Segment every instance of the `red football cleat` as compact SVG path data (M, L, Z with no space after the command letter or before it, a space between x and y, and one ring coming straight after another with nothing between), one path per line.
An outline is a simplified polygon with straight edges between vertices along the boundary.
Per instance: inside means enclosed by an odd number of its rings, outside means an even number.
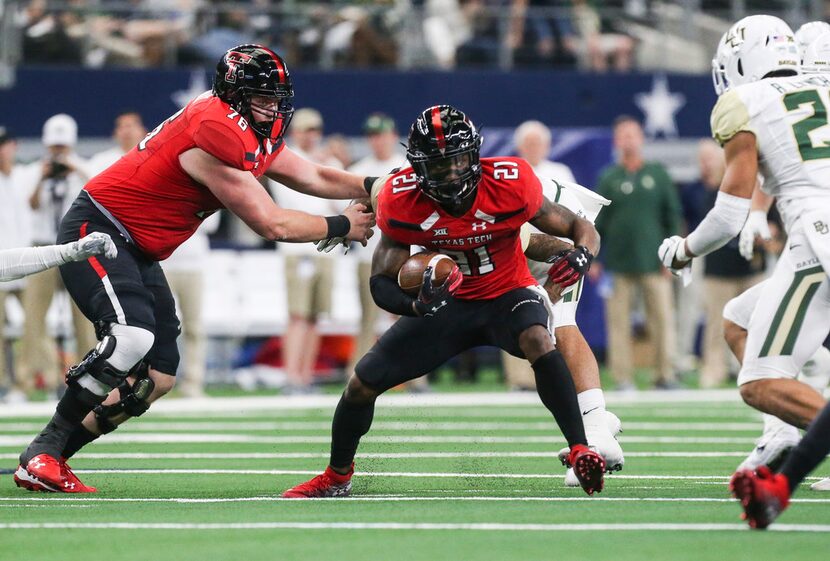
M283 493L283 498L313 498L344 497L349 496L351 489L351 478L354 472L354 465L352 464L349 473L344 475L335 472L330 466L321 474L306 482L292 488Z
M37 478L28 473L25 467L20 464L14 474L14 481L17 486L33 492L56 492L58 489L41 481Z
M605 461L600 454L584 445L577 445L571 448L567 461L568 467L572 467L580 485L587 494L591 495L595 492L600 493L604 487L604 474L606 467Z
M93 493L97 491L96 487L87 486L77 477L68 465L65 458L60 458L60 464L63 481L60 491L68 493Z
M43 490L58 491L62 487L63 481L62 469L58 460L47 454L43 453L35 456L28 461L24 470L28 477L23 477L21 473L20 480L45 487ZM22 471L18 468L18 472Z
M761 466L754 472L750 470L739 471L734 474L730 482L730 489L733 495L741 502L744 512L741 517L748 522L751 528L765 529L785 510L789 503L790 497L789 483L785 475L771 472L767 466Z

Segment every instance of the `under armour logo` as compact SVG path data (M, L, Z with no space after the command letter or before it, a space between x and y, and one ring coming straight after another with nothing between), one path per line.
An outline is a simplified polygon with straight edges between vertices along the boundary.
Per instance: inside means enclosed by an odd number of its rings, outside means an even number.
M38 459L39 460L34 460L34 462L32 466L33 469L39 469L43 467L45 467L46 464L40 460Z
M434 314L435 313L443 307L447 305L447 300L443 300L429 310Z
M587 266L588 262L587 258L583 255L579 255L576 260L578 265L581 267Z
M64 482L64 487L70 489L74 489L76 485L75 483L71 483L67 481Z
M813 225L816 231L820 234L825 235L829 232L830 232L830 228L827 224L822 221L816 221Z
M478 229L485 230L486 230L487 226L487 222L474 222L472 225L472 229L474 232L480 230Z

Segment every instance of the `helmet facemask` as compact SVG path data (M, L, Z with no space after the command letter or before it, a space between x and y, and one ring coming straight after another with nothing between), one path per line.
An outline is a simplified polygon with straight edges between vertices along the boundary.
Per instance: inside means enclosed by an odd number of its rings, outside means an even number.
M480 139L471 146L452 153L448 153L440 157L412 154L408 152L408 158L417 177L418 184L423 193L436 202L444 206L453 207L459 206L462 202L475 192L481 177L481 166L479 158Z
M251 126L260 136L273 142L277 142L287 130L294 113L291 95L280 96L268 95L261 93L250 94L246 93L240 106L236 109L244 116ZM268 103L263 103L255 98L265 98ZM256 120L258 115L260 120Z

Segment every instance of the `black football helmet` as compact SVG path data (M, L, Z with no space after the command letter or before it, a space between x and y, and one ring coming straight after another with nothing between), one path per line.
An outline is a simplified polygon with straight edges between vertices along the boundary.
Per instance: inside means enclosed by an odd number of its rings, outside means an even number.
M213 93L228 104L247 120L249 124L259 136L274 143L280 140L287 130L294 112L292 103L293 89L289 72L283 59L270 49L259 45L248 44L235 47L227 51L218 62L213 83ZM273 105L265 107L260 104L252 104L252 99L255 95L274 99ZM266 115L269 119L257 122L253 114Z
M481 137L472 121L461 111L449 105L436 105L423 111L412 125L408 136L407 157L416 175L418 185L424 194L443 206L457 206L475 192L481 177L480 151Z

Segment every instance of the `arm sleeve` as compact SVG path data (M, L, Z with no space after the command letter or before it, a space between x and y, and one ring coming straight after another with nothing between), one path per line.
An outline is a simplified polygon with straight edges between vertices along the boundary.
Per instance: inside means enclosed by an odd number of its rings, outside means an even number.
M750 117L748 109L736 90L731 90L721 95L712 111L711 118L711 126L713 138L722 145L724 144L741 131L754 132L750 125Z
M256 153L247 151L241 135L231 127L215 121L206 120L202 122L193 137L197 147L232 167L243 170L250 171L256 161ZM229 121L231 125L236 125Z
M61 246L47 246L4 250L0 252L0 281L10 281L34 274L65 263Z
M413 307L414 299L405 293L394 279L385 275L373 275L370 279L370 289L374 302L381 308L393 314L404 316L416 317Z
M716 199L715 205L692 233L687 237L686 242L689 250L696 256L703 256L723 246L730 240L739 234L745 224L750 208L750 200L725 193L719 192Z

